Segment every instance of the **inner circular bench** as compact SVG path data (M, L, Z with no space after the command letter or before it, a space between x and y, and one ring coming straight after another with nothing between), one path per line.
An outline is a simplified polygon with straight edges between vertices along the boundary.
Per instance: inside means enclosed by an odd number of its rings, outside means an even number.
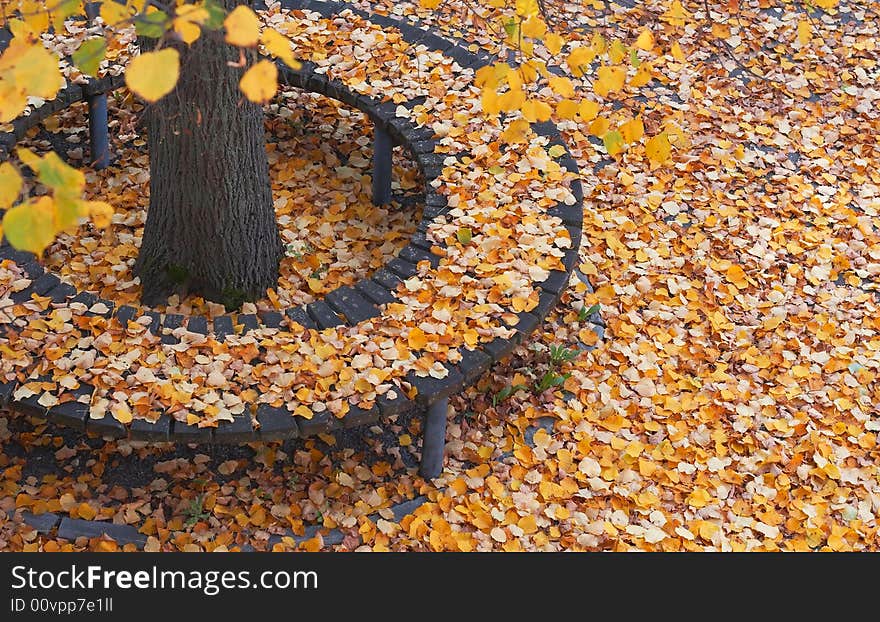
M309 63L296 72L279 64L280 80L289 85L322 94L363 111L374 123L373 201L381 205L391 199L391 154L394 144L400 144L411 153L425 179L424 214L410 243L382 268L353 286L344 286L307 305L257 314L223 315L209 322L205 317L141 312L130 306L115 307L113 302L77 290L43 269L32 254L14 250L4 239L0 248L0 260L13 260L31 279L30 286L10 296L14 305L31 299L31 295L50 297L53 303L82 303L91 315L116 318L123 326L132 321L143 324L167 346L179 343L180 329L222 341L231 335L298 325L306 329L322 330L381 320L383 304L399 303L398 285L418 273L418 263L425 261L436 269L442 258L431 249L442 250L425 235L433 220L448 211L447 200L431 183L442 174L445 155L436 153L435 131L417 126L397 113L399 104L380 101L353 91L340 81L330 79ZM95 387L82 383L70 393L74 400L47 405L39 393L19 395L17 390L25 384L52 380L35 374L23 379L21 374L0 384L0 403L32 415L108 437L157 442L163 441L233 443L290 439L370 424L381 418L419 411L425 415L420 473L427 478L437 477L442 469L448 397L474 383L492 363L504 357L541 323L560 297L576 262L581 233L583 195L578 179L572 181L573 205L559 204L548 212L548 217L560 217L572 241L562 260L565 270L552 270L540 286L539 304L530 311L520 311L513 336L458 349L462 358L455 364L446 362L446 377L421 376L409 371L404 380L417 390L414 400L397 391L394 399L380 394L370 409L351 404L341 419L324 410L304 419L284 406L257 405L255 426L248 412L212 427L198 427L164 415L154 422L135 418L128 426L109 415L92 420L89 405L80 399L91 398ZM5 159L18 139L48 116L78 101L88 101L92 154L99 167L109 164L106 93L122 86L122 77L112 77L65 89L57 98L14 122L14 131L0 136L0 155ZM421 44L455 59L458 64L475 70L491 61L419 28L390 18L352 11L383 27L399 28L408 44ZM566 151L559 164L577 175L577 166L553 123L533 124L535 132ZM335 2L287 1L286 8L308 8L328 17L352 8Z

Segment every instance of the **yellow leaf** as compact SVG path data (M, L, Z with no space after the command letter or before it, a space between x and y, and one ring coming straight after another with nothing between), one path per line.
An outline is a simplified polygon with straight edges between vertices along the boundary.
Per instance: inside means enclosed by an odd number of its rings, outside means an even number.
M173 28L181 37L185 43L190 44L197 40L201 33L200 25L207 21L210 17L209 12L203 7L192 4L185 4L177 8L175 19L173 21Z
M517 119L509 124L508 128L503 132L501 138L507 143L511 144L525 141L528 132L530 128L529 122L524 119Z
M0 79L0 122L5 123L10 122L19 116L25 109L27 105L27 96L25 90L19 87L7 80Z
M618 64L625 58L626 54L626 48L620 40L615 40L611 45L609 49L609 58L614 65Z
M822 469L830 479L839 479L841 475L838 467L832 463L828 462Z
M547 31L547 26L543 19L534 14L526 20L522 25L522 31L524 35L532 38L539 39L543 38Z
M661 19L675 26L684 26L687 19L690 15L684 8L679 0L673 0L666 12L661 15Z
M409 331L408 340L409 347L412 349L417 350L423 349L427 344L427 337L423 330L417 327L415 327Z
M499 80L503 80L508 78L509 74L513 73L513 69L507 63L499 61L493 64L491 68L495 76Z
M578 114L578 104L574 100L568 99L563 99L557 104L556 113L559 118L566 120L574 120Z
M595 31L591 40L590 46L596 56L600 55L605 52L606 48L606 42L603 36L597 31L596 33Z
M518 73L520 73L524 82L533 82L536 80L539 73L547 77L548 73L546 66L546 63L532 59L524 62L519 66Z
M15 39L18 39L23 42L25 41L36 42L39 38L38 31L33 30L27 23L19 19L9 19L6 25Z
M180 59L177 50L170 48L166 48L153 52L147 52L135 57L129 64L125 76L127 86L138 95L149 102L155 102L172 91L178 80Z
M91 218L94 225L100 228L106 227L110 224L111 218L114 212L113 207L104 202L98 201L89 201L85 203L86 211Z
M631 143L638 142L644 134L644 127L640 116L621 125L620 129L623 139L626 143Z
M544 39L544 44L551 53L552 54L558 54L561 50L564 44L564 39L559 35L555 33L549 33Z
M670 53L675 60L680 61L684 61L686 57L680 46L677 41L673 43L671 48Z
M707 541L711 541L714 536L720 529L718 524L707 521L700 521L698 529L699 535Z
M26 45L25 49L12 51L15 39L4 54L4 60L7 53L15 53L11 75L12 81L17 87L25 90L26 94L46 99L51 99L55 97L59 89L65 84L59 68L59 59L40 44Z
M251 47L258 44L260 37L260 22L256 14L248 7L244 5L238 5L233 11L229 13L224 21L224 26L226 30L226 42L232 45L244 47Z
M482 109L487 114L493 116L497 115L501 109L498 94L494 87L492 88L486 88L482 90L481 97Z
M510 91L521 91L523 83L523 75L518 71L508 71L505 75Z
M530 122L541 122L549 120L552 113L552 109L547 103L536 100L527 100L522 107L522 113L524 118Z
M549 79L550 88L557 94L565 98L570 98L574 96L575 92L573 83L568 77L554 76Z
M443 0L419 0L419 7L426 9L434 9L438 8L442 1Z
M5 235L12 246L18 249L29 251L39 255L51 243L55 236L54 221L54 204L50 196L42 196L11 208L5 213L2 223Z
M55 219L54 224L56 231L69 231L74 229L78 226L80 217L85 213L85 206L83 202L64 192L56 192L55 197Z
M126 403L122 402L117 402L110 407L110 412L116 420L124 424L129 424L132 420L132 414L130 409Z
M650 30L646 26L641 32L639 36L636 41L636 47L642 50L649 51L654 48L654 42L652 34Z
M625 68L618 66L603 66L598 69L596 81L594 83L594 91L602 97L607 96L610 92L617 91L623 88L625 82L626 74Z
M31 150L24 147L16 147L16 154L23 164L35 171L38 171L42 161L42 159L31 151Z
M47 31L49 23L49 14L46 10L46 5L38 0L22 0L19 5L22 12L22 18L32 32L39 33Z
M596 53L592 48L584 47L578 47L571 51L566 60L569 69L573 76L578 77L585 75L590 65L596 57Z
M304 405L300 405L295 408L294 413L295 416L298 416L308 420L313 417L313 413L311 409Z
M255 103L265 103L274 96L277 90L277 68L274 63L267 60L261 60L248 69L243 76L239 85L241 90L249 100Z
M745 289L748 285L745 273L741 266L734 264L726 271L726 279L740 289Z
M22 179L16 168L8 162L3 162L0 166L0 210L5 210L9 208L20 195L22 183Z
M537 530L536 520L533 515L527 515L522 517L518 521L518 526L522 529L525 534L534 534Z
M602 136L607 133L610 124L609 120L603 117L599 117L594 120L590 125L589 130L591 134L598 137Z
M797 36L798 40L801 45L805 45L810 42L812 37L812 33L811 24L806 20L800 20L797 27Z
M504 93L499 97L498 102L500 109L505 112L511 112L520 109L524 105L526 98L525 92L521 89L511 90Z
M538 0L516 0L515 5L517 15L523 17L529 17L537 15L540 9L539 7Z
M597 102L590 100L582 100L579 106L578 113L583 122L591 121L597 117L599 110L599 106Z
M653 68L650 62L644 62L639 67L636 73L630 81L630 85L634 87L640 87L650 82L653 76L652 73Z
M86 520L90 520L94 519L97 513L88 503L82 502L77 508L77 513L78 517Z
M691 493L686 500L689 505L696 508L701 508L706 506L712 499L711 495L703 488L697 487Z
M662 132L648 140L645 145L648 158L653 162L660 164L664 163L669 159L671 152L671 145L666 132Z
M281 60L286 64L293 69L300 69L301 63L296 60L291 49L291 43L289 39L275 30L268 27L263 33L261 39L262 44L270 54Z
M133 13L128 5L122 4L115 2L102 2L100 8L100 16L105 23L110 26L114 26L132 17Z
M482 89L489 88L497 88L500 79L495 65L484 65L475 72L474 82L475 86Z
M839 4L839 0L813 0L813 3L821 8L826 9L830 9L835 8Z

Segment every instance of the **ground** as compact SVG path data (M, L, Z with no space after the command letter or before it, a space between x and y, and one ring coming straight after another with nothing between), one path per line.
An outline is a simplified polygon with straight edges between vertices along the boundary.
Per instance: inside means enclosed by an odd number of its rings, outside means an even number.
M669 165L653 166L640 145L610 159L586 126L562 119L558 123L581 169L586 198L581 261L558 307L530 340L451 403L444 475L428 483L415 475L419 420L399 420L368 431L302 442L221 448L153 447L83 438L12 413L0 421L0 510L0 548L5 550L138 548L150 550L322 549L355 550L876 550L880 502L878 460L878 314L874 278L880 269L876 228L878 206L877 16L870 2L842 2L837 12L805 14L801 4L780 2L688 3L689 27L662 26L668 2L650 1L630 7L613 4L582 5L560 21L632 43L645 24L655 25L659 80L616 98L620 120L642 113L649 135L663 126L676 138ZM47 512L70 519L100 520L132 526L142 541L122 545L105 538L66 540L55 527L38 530L28 525ZM482 43L483 26L468 27L460 4L451 1L441 12L419 15L450 35ZM586 327L581 310L599 304L606 326L603 340ZM362 7L408 15L417 12L413 3L361 2ZM535 384L549 371L570 375L562 386L538 391ZM551 346L578 352L572 360L552 362ZM802 21L811 27L808 42L797 36Z

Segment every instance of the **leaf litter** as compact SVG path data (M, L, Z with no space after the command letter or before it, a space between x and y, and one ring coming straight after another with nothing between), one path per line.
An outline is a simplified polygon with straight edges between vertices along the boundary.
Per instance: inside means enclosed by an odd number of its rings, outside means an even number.
M665 2L646 2L633 9L612 5L567 14L571 24L604 29L629 42L638 39L646 22L660 51L654 87L616 92L620 117L642 116L646 129L669 128L671 164L658 167L638 145L611 158L579 122L559 121L582 172L587 201L580 265L558 307L533 337L466 392L452 399L445 472L430 484L413 475L414 445L399 446L401 434L418 438L418 420L388 424L392 438L355 451L330 437L306 441L300 446L251 446L245 473L198 453L162 463L163 451L121 442L67 440L17 414L2 427L3 509L22 508L138 524L154 550L234 550L245 545L268 549L268 534L312 524L343 530L343 543L325 546L320 535L300 543L283 535L273 548L406 550L877 550L878 427L877 247L876 108L877 26L864 2L813 15L807 42L798 5L740 2L737 18L724 20L721 7L707 17L703 3L684 3L688 17ZM425 11L415 3L362 2L361 6L420 19L479 43L491 44L466 6L447 2L441 10ZM113 547L106 541L65 542L26 527L15 513L0 529L5 549L47 550ZM23 446L65 448L63 473L74 468L67 453L76 451L89 473L23 475L30 466ZM105 467L128 453L156 462L144 486L116 489L106 483ZM401 519L368 517L421 493L428 501ZM477 241L489 225L476 217L438 227L450 241L466 226ZM536 393L534 383L546 372L570 374L561 386ZM606 327L602 341L582 311L598 304ZM21 305L13 320L20 325L39 315L40 300ZM26 370L32 337L22 334L13 360ZM573 360L551 363L550 345L580 349ZM192 504L202 494L207 515L186 526ZM4 265L0 276L10 289L21 281L15 266ZM374 451L387 458L365 466ZM448 143L462 139L451 125ZM492 398L515 384L502 401Z

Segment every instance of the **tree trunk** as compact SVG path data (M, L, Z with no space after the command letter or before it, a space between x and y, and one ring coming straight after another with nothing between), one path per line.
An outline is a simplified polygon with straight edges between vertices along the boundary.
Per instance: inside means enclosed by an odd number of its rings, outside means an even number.
M150 204L140 252L134 269L143 286L142 301L150 306L162 302L173 292L197 294L233 309L246 300L254 300L276 285L283 248L275 217L266 151L262 108L246 100L237 85L245 68L227 66L240 60L239 49L223 43L221 34L205 31L191 47L181 46L181 73L175 90L150 107L146 117L150 158ZM226 0L230 8L238 2Z

